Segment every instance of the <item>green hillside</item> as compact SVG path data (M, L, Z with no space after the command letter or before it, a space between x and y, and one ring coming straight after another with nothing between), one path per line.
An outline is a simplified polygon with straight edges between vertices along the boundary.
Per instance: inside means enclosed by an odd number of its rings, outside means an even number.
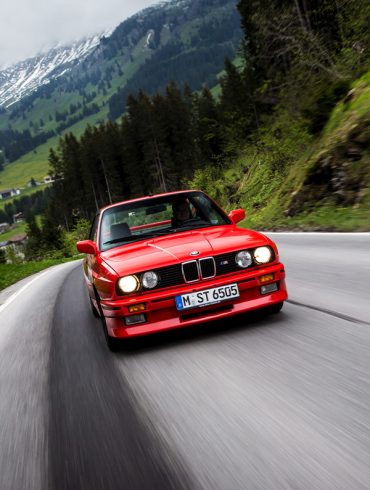
M44 177L49 174L49 166L48 159L50 148L57 146L60 137L64 134L71 132L78 137L83 133L88 124L95 125L99 122L101 114L106 114L106 110L100 114L96 114L88 117L70 127L59 135L49 139L47 142L39 146L34 150L24 155L14 162L7 164L2 172L0 172L0 189L17 188L22 189L22 196L26 191L24 189L31 178L34 178L36 181L43 182Z
M38 159L28 153L36 149L42 153L44 148L38 149L40 145L54 146L55 138L64 134L66 130L80 134L87 125L121 117L124 112L128 94L142 88L149 93L165 90L166 84L173 80L180 84L187 82L193 90L199 89L203 83L217 84L216 74L222 69L225 56L234 57L241 38L240 20L236 8L236 0L212 0L208 2L197 0L187 4L169 3L149 8L120 24L109 38L103 38L98 48L82 62L65 75L41 87L35 92L5 110L0 110L0 147L9 161L26 163L35 161L35 172L42 172ZM8 176L0 176L0 180L8 181ZM25 159L18 160L26 155Z
M353 83L348 93L334 108L320 136L316 139L308 133L302 121L295 120L285 112L280 112L269 126L262 131L257 145L246 145L225 172L199 171L190 185L206 189L229 209L240 206L245 208L247 216L243 226L260 229L280 229L362 231L370 231L370 71Z

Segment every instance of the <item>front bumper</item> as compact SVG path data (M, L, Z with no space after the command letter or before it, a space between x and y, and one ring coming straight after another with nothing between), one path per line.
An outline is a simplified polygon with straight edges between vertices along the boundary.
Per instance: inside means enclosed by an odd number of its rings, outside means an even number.
M284 301L288 297L286 287L284 266L280 263L246 272L235 273L196 283L183 285L161 290L143 293L113 301L101 301L102 310L105 317L108 333L111 337L122 338L139 336L202 323L231 316L245 312L269 306ZM199 307L179 312L176 308L175 301L175 296L234 283L238 283L240 297L204 307ZM141 312L145 314L147 322L131 326L125 325L125 318L134 314L129 312L128 306L145 303L145 310ZM273 274L274 279L262 284L278 283L278 290L270 294L262 295L260 277L269 274Z

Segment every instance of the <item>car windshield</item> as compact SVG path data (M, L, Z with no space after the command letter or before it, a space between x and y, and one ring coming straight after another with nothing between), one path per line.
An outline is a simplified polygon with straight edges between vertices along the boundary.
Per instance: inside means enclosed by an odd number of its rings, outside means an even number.
M221 209L217 206L204 194L200 192L188 192L144 199L139 201L119 205L109 208L103 212L100 228L99 248L103 251L124 244L140 240L153 238L169 234L177 233L197 228L202 228L232 223Z

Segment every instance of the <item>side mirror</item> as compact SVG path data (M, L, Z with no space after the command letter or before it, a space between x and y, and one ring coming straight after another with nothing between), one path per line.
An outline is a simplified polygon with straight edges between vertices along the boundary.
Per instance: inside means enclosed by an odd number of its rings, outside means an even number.
M245 219L246 216L245 213L244 209L240 208L239 209L233 210L228 215L231 220L234 224L236 224L241 221Z
M81 253L89 254L94 255L97 253L97 247L96 243L90 240L83 240L85 241L81 241L77 242L76 247L77 245L77 250Z

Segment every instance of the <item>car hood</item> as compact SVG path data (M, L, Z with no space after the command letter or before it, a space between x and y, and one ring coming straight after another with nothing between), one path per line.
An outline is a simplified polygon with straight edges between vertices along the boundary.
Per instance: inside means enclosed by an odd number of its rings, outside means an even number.
M120 246L101 253L102 259L121 276L167 266L198 258L216 255L272 243L266 236L254 231L242 229L232 225L227 225L182 232ZM196 255L191 255L192 252L200 252Z

